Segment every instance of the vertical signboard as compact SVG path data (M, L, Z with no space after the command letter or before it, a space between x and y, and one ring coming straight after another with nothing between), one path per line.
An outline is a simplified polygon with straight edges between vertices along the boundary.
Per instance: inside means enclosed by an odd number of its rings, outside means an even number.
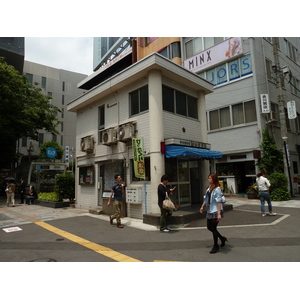
M287 105L288 117L290 119L295 119L297 116L296 106L295 101L289 101L288 103L287 101Z
M143 150L143 142L141 138L134 138L132 139L132 143L134 162L134 176L137 178L141 178L145 179L145 168Z
M260 95L261 101L261 109L262 113L270 113L270 107L268 94L262 94Z

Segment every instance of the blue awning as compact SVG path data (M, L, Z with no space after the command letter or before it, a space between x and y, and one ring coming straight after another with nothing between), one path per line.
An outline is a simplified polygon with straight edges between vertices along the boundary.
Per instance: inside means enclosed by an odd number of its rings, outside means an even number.
M180 146L172 145L166 145L165 148L165 154L166 158L179 157L194 157L206 159L215 159L222 158L222 153L223 152L204 149L189 147Z

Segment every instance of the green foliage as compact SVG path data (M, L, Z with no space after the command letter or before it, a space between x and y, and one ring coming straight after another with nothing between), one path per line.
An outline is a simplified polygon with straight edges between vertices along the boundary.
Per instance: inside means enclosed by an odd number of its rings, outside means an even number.
M273 189L270 195L271 201L283 201L290 200L291 198L290 194L286 189L280 188L277 188Z
M262 151L262 157L259 159L257 164L261 170L264 170L267 174L271 174L275 172L278 172L283 173L284 169L283 160L283 151L278 148L272 135L271 136L268 130L268 126L263 130L262 135L263 139L261 145L260 143L260 147Z
M32 86L28 81L26 76L21 74L12 66L7 64L1 56L0 59L0 101L1 105L0 116L0 129L2 141L0 151L0 168L6 167L10 167L11 162L15 159L16 153L16 141L24 136L38 141L38 130L44 129L54 134L60 134L55 127L60 123L57 118L57 114L58 108L51 104L49 100L52 97L41 94L42 90L36 86Z
M73 199L75 198L75 176L68 173L65 174L57 175L56 178L56 184L54 190L57 194L60 201L63 199L68 199L66 198Z
M268 178L271 184L270 188L270 192L271 192L276 189L280 188L281 189L287 190L288 188L288 180L285 174L284 173L274 172Z
M40 148L39 158L44 159L49 159L49 158L46 154L46 150L50 147L56 149L57 153L55 159L61 159L63 155L63 150L59 144L57 142L53 141L48 141L50 142L46 142L41 145Z
M52 192L48 193L39 193L38 196L38 200L48 201L53 202L57 202L58 200L58 196L56 192Z
M291 195L288 191L288 180L285 174L284 173L274 172L269 176L270 184L271 182L270 191L270 196L272 201L282 201L289 200L291 199Z

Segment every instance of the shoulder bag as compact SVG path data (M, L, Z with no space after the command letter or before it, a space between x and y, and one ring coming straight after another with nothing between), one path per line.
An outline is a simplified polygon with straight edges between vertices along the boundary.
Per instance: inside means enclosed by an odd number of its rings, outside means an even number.
M163 202L163 208L167 210L171 210L175 209L175 207L173 203L169 197L167 191L166 193L166 197L164 201Z

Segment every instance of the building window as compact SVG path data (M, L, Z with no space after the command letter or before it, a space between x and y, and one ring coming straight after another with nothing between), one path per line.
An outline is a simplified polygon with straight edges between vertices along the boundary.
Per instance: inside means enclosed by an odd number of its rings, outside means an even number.
M266 40L272 44L273 43L272 40L274 38L270 37L264 37ZM280 38L276 37L275 38L277 42L277 48L280 49L280 46L279 39Z
M160 51L158 53L169 59L172 59L178 57L180 58L181 56L180 43L178 42L174 42Z
M257 121L255 102L254 100L249 101L218 109L214 110L208 112L208 122L209 126L208 130L213 131L211 130L216 130L222 128L226 128L244 124L252 123Z
M42 77L41 84L41 88L44 90L46 90L46 77Z
M267 79L275 83L276 80L275 79L276 77L274 72L272 68L272 62L270 60L266 59L265 61L266 67Z
M65 82L63 80L62 85L62 91L65 91Z
M222 42L228 38L226 37L196 37L190 40L185 43L186 59L195 55Z
M62 108L61 111L61 118L64 118L64 108Z
M27 137L22 137L22 142L21 143L22 147L27 147Z
M64 100L64 95L62 95L62 105L64 105L65 99Z
M290 89L291 93L296 94L294 95L300 96L300 82L297 78L296 80L296 77L292 77L290 80Z
M144 87L130 93L129 92L130 106L130 116L132 116L148 110L149 109L148 90L148 86L144 86Z
M56 134L52 134L52 141L57 142L57 135Z
M33 74L26 73L26 78L27 76L28 81L32 86L33 84Z
M231 126L230 114L230 110L229 107L224 107L226 108L222 108L219 110L220 116L220 127L223 128Z
M286 56L293 60L295 62L297 62L297 52L298 52L296 47L293 46L290 42L285 39L284 41L285 43L285 50Z
M163 110L171 112L180 115L196 119L198 119L198 115L197 98L193 97L181 92L165 86L162 87L163 99Z
M102 137L103 131L105 127L105 106L103 105L98 108L98 129L99 137L98 139L99 143L102 143Z

